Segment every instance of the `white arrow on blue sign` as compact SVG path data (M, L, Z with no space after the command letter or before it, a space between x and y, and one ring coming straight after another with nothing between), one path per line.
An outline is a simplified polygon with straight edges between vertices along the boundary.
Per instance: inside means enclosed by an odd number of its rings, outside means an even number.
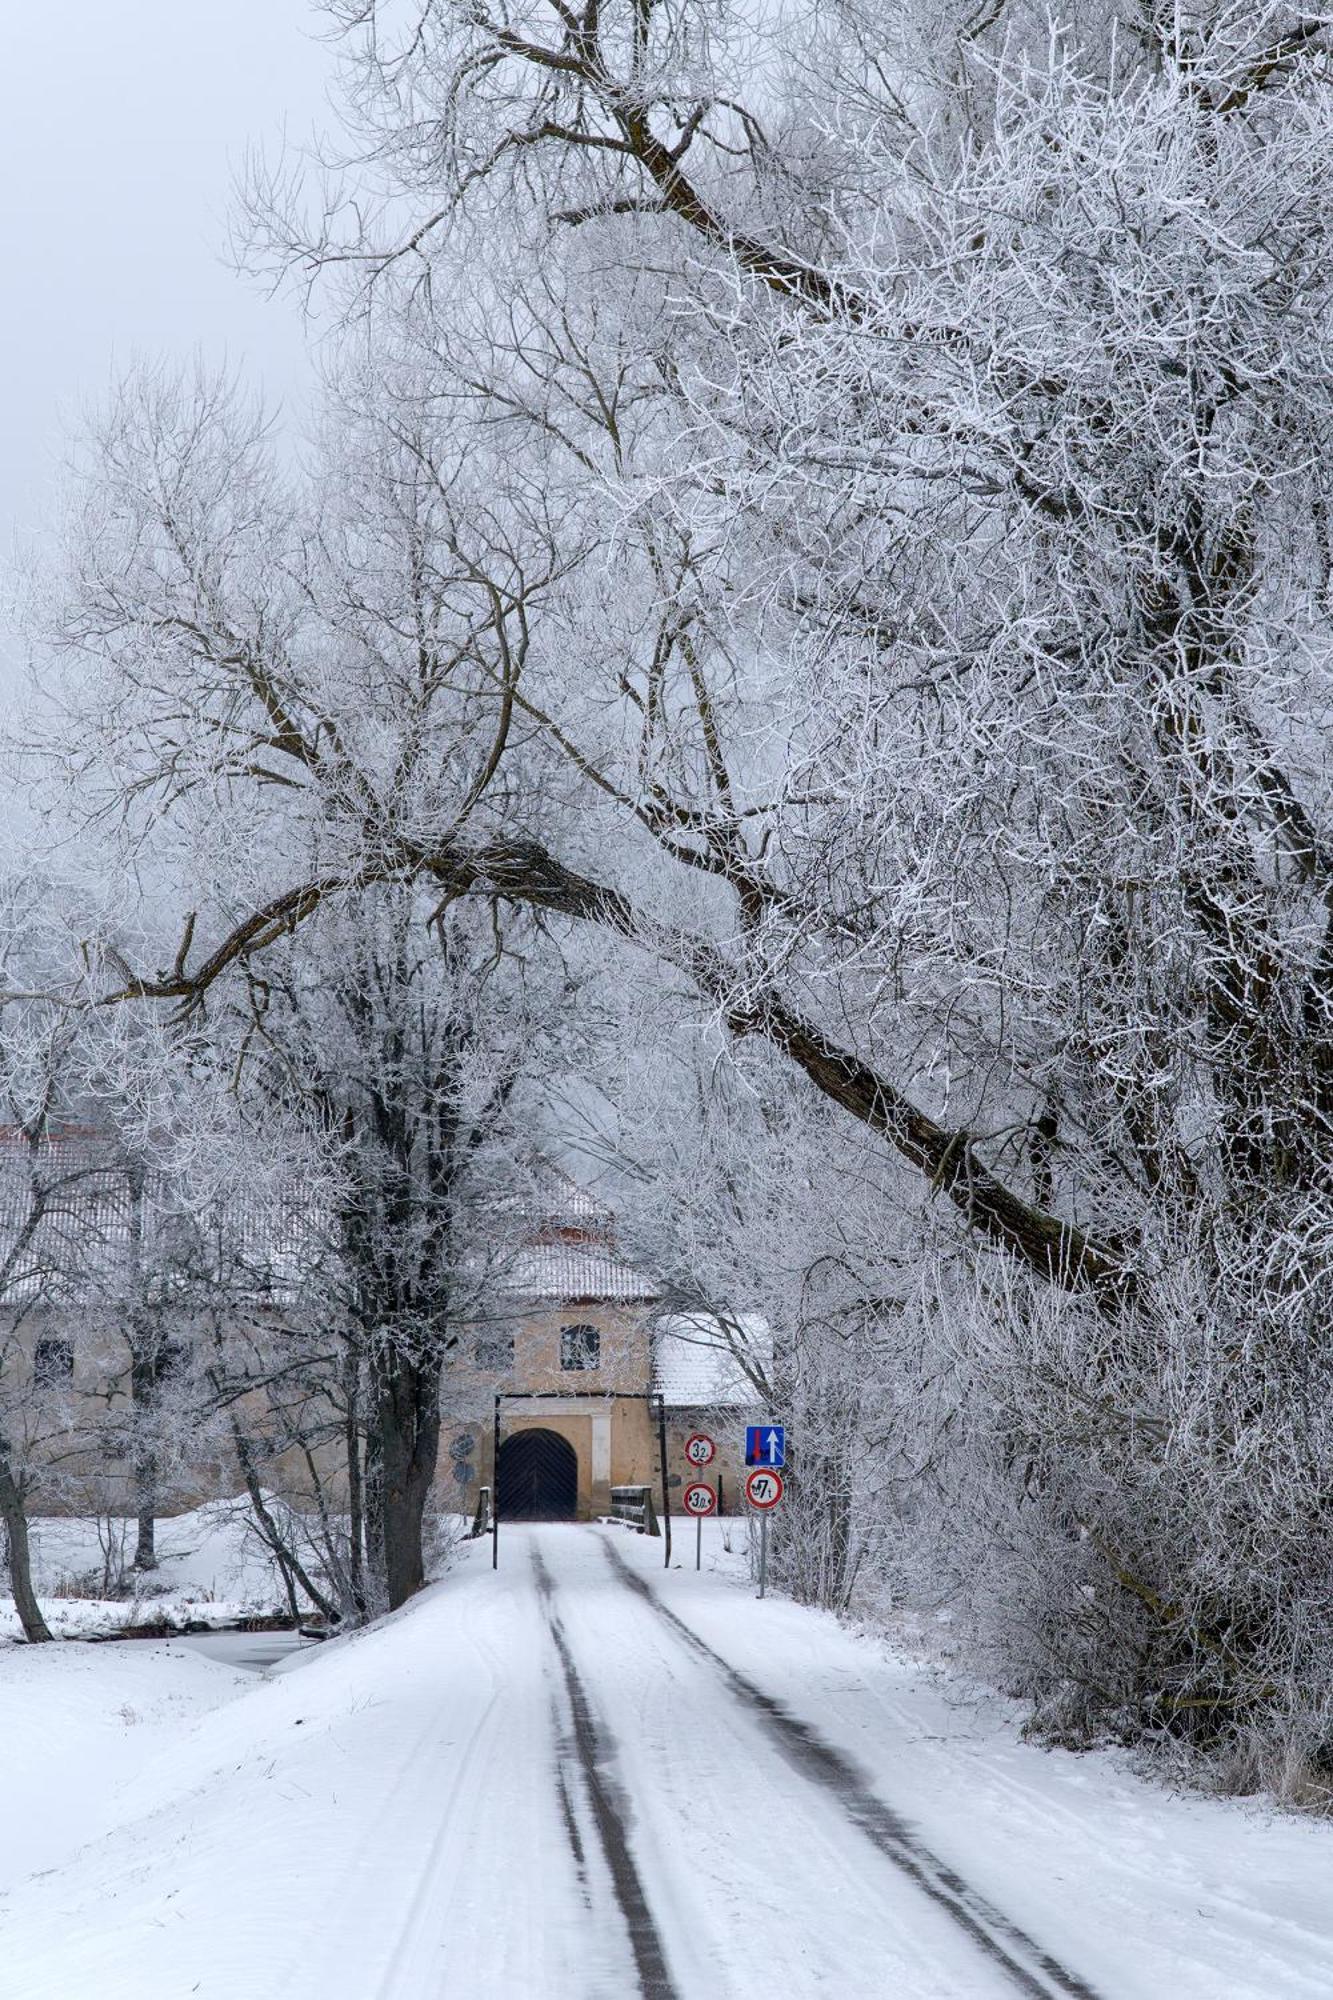
M745 1462L747 1466L760 1466L771 1469L781 1469L785 1467L785 1426L767 1424L747 1427L746 1436Z

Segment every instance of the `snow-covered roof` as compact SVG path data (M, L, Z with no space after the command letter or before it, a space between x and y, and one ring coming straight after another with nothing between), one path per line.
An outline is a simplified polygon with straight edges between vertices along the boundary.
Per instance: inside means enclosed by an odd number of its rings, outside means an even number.
M746 1361L762 1376L771 1365L772 1331L764 1317L746 1313L724 1319L708 1312L673 1313L658 1320L653 1329L653 1386L670 1407L744 1407L762 1400L744 1365Z
M619 1257L604 1238L564 1227L521 1247L503 1275L506 1290L532 1301L649 1302L657 1295L651 1281Z
M563 1169L550 1166L546 1172L533 1210L546 1226L582 1228L595 1233L608 1233L614 1225L614 1211Z
M113 1286L140 1266L164 1282L171 1270L199 1277L213 1268L218 1281L239 1276L242 1270L272 1292L288 1288L303 1267L317 1225L314 1215L294 1199L275 1199L255 1189L236 1189L201 1209L197 1192L178 1185L162 1171L133 1168L111 1139L92 1131L66 1130L29 1149L12 1131L0 1127L0 1256L17 1255L6 1289L7 1304L26 1303L43 1296L69 1301L93 1288ZM25 1244L35 1206L42 1218Z
M495 1204L495 1218L512 1234L510 1252L502 1258L499 1282L508 1294L533 1303L650 1303L660 1295L654 1282L619 1255L614 1247L615 1211L553 1162L541 1161L534 1186L524 1197Z

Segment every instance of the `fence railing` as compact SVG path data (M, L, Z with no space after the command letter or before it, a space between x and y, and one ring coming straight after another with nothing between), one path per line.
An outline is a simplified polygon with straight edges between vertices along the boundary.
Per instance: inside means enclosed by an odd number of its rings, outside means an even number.
M635 1528L637 1532L656 1537L661 1534L654 1506L651 1487L645 1485L617 1486L611 1488L611 1517Z

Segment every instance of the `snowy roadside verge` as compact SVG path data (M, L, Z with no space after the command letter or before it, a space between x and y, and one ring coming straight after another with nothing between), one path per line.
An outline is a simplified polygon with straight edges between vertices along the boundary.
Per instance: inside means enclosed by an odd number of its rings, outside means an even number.
M123 1788L162 1758L169 1764L183 1732L216 1708L245 1693L253 1678L179 1646L72 1645L6 1648L0 1654L0 1796L0 1908L23 1879L61 1866L83 1846L119 1824ZM0 1971L0 1993L6 1992L5 1975Z
M1166 1791L1119 1750L1068 1751L1021 1740L1022 1706L897 1648L887 1637L777 1597L758 1604L747 1584L729 1591L709 1586L738 1576L738 1559L717 1547L698 1578L690 1561L664 1575L645 1562L645 1573L671 1610L768 1694L791 1708L866 1772L878 1794L919 1828L939 1855L1114 2000L1324 2000L1333 1990L1333 1822L1295 1815L1262 1802Z

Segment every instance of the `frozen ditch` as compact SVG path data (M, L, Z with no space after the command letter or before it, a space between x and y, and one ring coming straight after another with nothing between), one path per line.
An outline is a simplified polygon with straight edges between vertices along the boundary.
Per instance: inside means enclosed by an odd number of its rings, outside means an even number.
M293 1631L212 1631L203 1633L109 1641L119 1651L154 1649L195 1654L235 1670L258 1674L274 1671L280 1672L311 1651L317 1643Z
M164 1643L183 1646L231 1668L257 1673L281 1669L309 1651L316 1642L307 1639L298 1632L212 1632L207 1634L188 1635Z

